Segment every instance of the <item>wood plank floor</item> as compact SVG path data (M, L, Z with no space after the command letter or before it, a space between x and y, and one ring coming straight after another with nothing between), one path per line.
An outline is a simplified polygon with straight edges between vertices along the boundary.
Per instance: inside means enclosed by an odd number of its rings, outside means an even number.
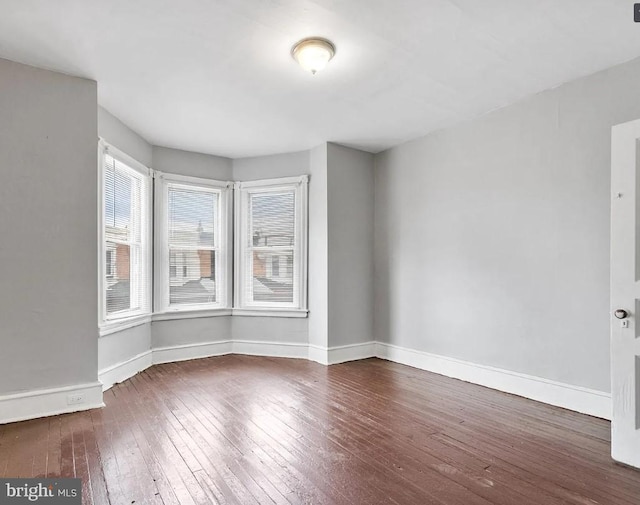
M375 359L325 367L307 361L239 356L225 356L156 366L105 392L106 408L0 426L0 476L75 476L83 479L83 504L357 504L542 505L546 504L615 505L640 505L640 472L614 464L610 459L609 422L403 366Z

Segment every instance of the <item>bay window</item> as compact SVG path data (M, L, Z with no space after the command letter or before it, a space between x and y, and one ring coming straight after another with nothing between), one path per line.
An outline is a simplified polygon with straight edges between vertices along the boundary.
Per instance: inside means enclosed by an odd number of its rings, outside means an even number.
M304 176L235 183L163 173L151 170L101 140L99 155L100 178L99 199L99 224L100 334L104 335L151 320L227 315L307 317L307 220L308 176Z

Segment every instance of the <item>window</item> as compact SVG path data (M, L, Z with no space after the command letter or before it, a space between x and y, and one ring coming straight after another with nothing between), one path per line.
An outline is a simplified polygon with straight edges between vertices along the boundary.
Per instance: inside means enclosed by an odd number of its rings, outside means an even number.
M236 242L235 307L241 310L262 310L306 312L307 203L307 192L308 176L301 177L236 183Z
M156 173L156 278L157 282L156 297L156 312L188 311L229 308L230 303L230 268L229 235L231 231L228 221L230 217L231 183L166 174Z
M150 285L151 279L150 242L151 202L150 198L151 180L148 169L115 149L101 142L101 174L100 209L101 254L100 271L101 329L136 316L150 315Z

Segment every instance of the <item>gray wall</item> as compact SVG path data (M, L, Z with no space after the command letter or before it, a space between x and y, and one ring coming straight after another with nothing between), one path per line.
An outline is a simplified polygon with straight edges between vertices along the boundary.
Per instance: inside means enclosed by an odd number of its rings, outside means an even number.
M282 318L266 317L232 316L232 331L234 339L243 340L254 340L305 343L308 341L308 318ZM295 176L309 173L310 157L309 150L291 153L259 157L233 159L233 178L237 181L244 181Z
M99 106L98 109L98 132L100 137L104 139L109 143L147 167L151 167L152 163L152 145L105 109Z
M638 94L640 60L636 60L543 93L460 126L435 133L377 155L375 175L375 329L377 340L609 392L609 250L610 126L640 117Z
M327 159L328 175L327 203L328 215L328 312L329 316L328 343L329 347L373 341L373 284L374 262L373 258L374 180L374 155L354 149L328 143Z
M0 275L4 289L0 291L0 394L97 381L97 229L97 88L95 82L43 70L0 59L0 170L2 177L0 189Z
M309 216L309 259L308 266L309 340L309 344L324 348L328 347L328 301L328 241L327 156L328 145L325 143L310 150Z
M151 323L152 347L154 348L188 344L230 340L232 338L231 327L231 316L217 316L211 317L180 319L161 321L155 321Z
M269 342L298 343L306 344L308 341L308 318L259 317L251 316L239 316L235 315L231 317L233 340L245 340Z
M258 157L233 159L233 176L236 181L248 181L253 180L296 176L305 174L309 174L310 154L309 150L296 152Z
M228 158L197 153L162 147L153 146L153 169L163 172L188 176L222 180L232 180L233 176L233 169L232 160Z
M151 323L146 323L134 327L122 330L118 332L100 337L98 341L98 368L99 372L109 367L126 361L144 352L150 351L151 347Z

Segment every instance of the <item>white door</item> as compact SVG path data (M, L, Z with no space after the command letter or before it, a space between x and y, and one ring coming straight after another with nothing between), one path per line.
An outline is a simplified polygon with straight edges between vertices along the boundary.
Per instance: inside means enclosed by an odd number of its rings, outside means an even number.
M611 189L612 193L611 214L611 353L613 410L612 415L612 457L617 461L640 468L640 251L640 119L612 127L612 170Z

